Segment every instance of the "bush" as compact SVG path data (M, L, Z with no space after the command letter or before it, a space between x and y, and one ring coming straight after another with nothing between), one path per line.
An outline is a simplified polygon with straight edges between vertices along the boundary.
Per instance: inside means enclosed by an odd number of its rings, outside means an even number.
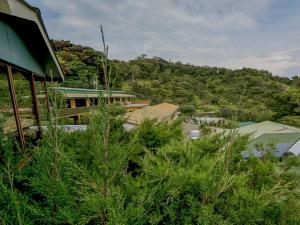
M242 159L241 154L247 143L247 139L232 135L230 136L208 134L199 140L189 141L184 138L181 131L180 120L171 124L146 121L130 135L121 130L122 123L114 119L111 124L111 130L109 163L103 162L101 142L90 138L96 134L101 136L96 127L90 128L87 132L67 134L62 133L58 130L51 131L38 148L34 149L32 159L22 171L15 170L21 155L13 154L10 145L1 145L1 156L4 157L0 165L0 213L1 223L8 224L99 224L105 211L110 224L128 224L132 225L155 224L270 224L298 224L300 220L300 205L298 189L299 185L299 177L290 169L299 164L298 157L289 157L279 160L270 155L262 159L252 158L246 161ZM105 198L103 192L105 166L109 175L109 193ZM132 162L138 165L132 170L127 170ZM101 120L97 122L93 117L92 121L101 127Z
M184 105L180 107L179 110L180 112L186 115L193 115L196 111L195 106L191 105Z

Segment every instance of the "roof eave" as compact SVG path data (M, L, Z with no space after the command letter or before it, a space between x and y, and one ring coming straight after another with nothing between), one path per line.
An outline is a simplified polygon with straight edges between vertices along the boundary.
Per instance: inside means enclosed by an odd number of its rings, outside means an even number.
M59 81L64 81L64 76L62 70L62 69L57 58L51 45L49 36L45 25L42 18L40 9L31 5L27 2L24 0L18 0L30 9L35 12L36 15L41 26L42 30L40 28L40 32L43 32L46 38L47 38L46 41L43 35L42 36L43 38L46 43L48 50L58 70L60 76L60 80L59 78L53 78L49 75L47 73L48 79L46 80L52 81L50 80Z

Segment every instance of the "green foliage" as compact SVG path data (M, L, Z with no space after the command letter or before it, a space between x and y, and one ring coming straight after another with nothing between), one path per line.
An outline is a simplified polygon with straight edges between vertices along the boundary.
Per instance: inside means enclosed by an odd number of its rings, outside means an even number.
M180 112L186 115L193 115L196 111L194 106L190 105L182 105L179 109Z
M222 68L202 66L195 66L178 62L174 63L157 57L148 58L144 55L128 62L113 60L110 61L110 67L113 68L113 74L116 79L114 85L117 87L126 87L126 90L134 94L140 99L150 99L153 104L164 102L168 102L180 105L183 112L187 114L195 114L205 111L215 111L221 116L229 118L234 118L243 121L251 121L278 120L285 116L300 116L298 104L300 98L299 87L298 89L299 78L295 77L291 79L273 76L267 71L245 68L238 70L233 70ZM90 48L72 44L65 41L53 41L54 48L57 49L57 54L66 75L66 81L64 85L79 87L93 87L95 73L101 76L101 68L97 68L97 63L101 57L101 53L97 52ZM99 80L100 84L103 84L103 80Z
M167 143L168 143L173 139L178 138L182 138L181 125L179 122L175 122L170 125L166 123L155 123L155 121L145 120L132 135L135 136L138 143L143 146L150 150L154 151Z
M197 141L189 142L175 141L159 149L155 154L148 152L142 163L143 173L139 177L141 185L141 192L146 192L149 197L144 205L148 213L144 215L145 219L143 224L256 224L295 224L300 218L296 210L291 210L292 216L285 215L287 207L299 207L299 196L295 199L296 195L289 193L285 187L291 187L296 188L299 182L294 176L291 180L283 179L287 174L283 175L277 166L272 159L266 159L262 162L258 159L253 159L249 161L244 161L239 157L234 157L240 151L231 151L230 156L219 148L225 143L218 137L211 136ZM228 169L227 157L236 158L232 165ZM235 139L232 146L240 146L239 139Z
M292 88L282 93L276 95L276 104L273 105L274 111L278 114L276 114L278 118L285 116L299 116L300 110L300 92L299 88Z
M282 123L292 126L296 127L300 127L300 116L286 116L282 118L279 121Z
M247 142L247 138L238 137L233 134L228 136L209 134L198 140L188 141L180 132L180 122L172 124L159 124L146 120L140 127L129 134L121 129L122 123L114 119L110 125L109 164L103 161L101 141L102 136L101 129L103 121L102 114L96 113L91 121L91 127L88 131L68 134L56 129L50 131L39 147L34 149L32 158L21 172L15 169L21 157L17 154L12 155L12 144L2 144L1 156L2 154L0 185L1 190L0 199L1 206L0 213L1 223L8 224L100 224L103 209L107 209L108 224L256 224L299 224L300 197L298 191L300 178L290 169L299 165L299 158L291 157L279 160L270 155L262 159L252 158L246 161L241 158L241 153ZM109 195L104 199L103 190L106 167L109 175ZM137 163L136 168L129 170L133 163ZM10 186L12 180L14 185Z

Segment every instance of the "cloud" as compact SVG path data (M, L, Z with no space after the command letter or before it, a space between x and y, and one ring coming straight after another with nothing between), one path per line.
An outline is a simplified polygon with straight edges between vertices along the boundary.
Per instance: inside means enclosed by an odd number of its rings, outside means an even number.
M110 46L110 57L128 60L144 53L150 56L158 56L175 61L179 60L198 65L223 65L227 67L237 68L243 65L270 70L275 73L285 74L289 67L297 68L299 64L295 61L295 56L300 52L288 53L281 53L286 49L296 47L297 43L295 37L300 36L299 32L289 30L288 35L280 34L280 38L276 33L279 28L275 24L272 29L264 24L263 19L268 18L273 1L269 0L253 0L249 1L241 0L150 0L84 0L38 0L29 0L40 8L45 15L51 13L56 16L46 17L45 22L51 37L58 39L67 39L71 41L99 49L100 43L99 24L104 26L106 38ZM292 26L292 22L286 24Z
M225 61L223 65L229 67L234 68L241 67L239 68L246 67L255 68L268 70L273 72L275 75L284 74L285 71L290 69L291 68L300 68L300 61L292 57L292 54L296 54L300 55L300 49L290 49L292 50L288 50L279 52L275 52L271 54L263 56L253 56L245 58L239 59L240 58L229 59ZM296 75L294 74L290 74L290 76Z

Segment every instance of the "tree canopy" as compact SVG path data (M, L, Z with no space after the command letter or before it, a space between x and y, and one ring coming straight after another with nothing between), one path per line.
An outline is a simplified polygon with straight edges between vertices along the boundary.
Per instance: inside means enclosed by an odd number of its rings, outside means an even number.
M299 120L300 116L299 107L300 98L299 85L299 78L296 76L291 79L282 77L274 76L268 71L246 68L235 70L214 67L202 66L196 66L179 62L170 62L158 57L149 58L145 55L143 55L127 62L118 60L111 60L110 64L115 80L114 86L134 94L140 99L150 99L153 104L166 101L172 103L180 105L183 112L192 113L211 111L215 111L221 116L232 118L233 117L243 121L251 120L255 121L272 120L279 120L289 122ZM76 87L93 87L95 82L95 77L101 77L101 68L96 67L101 59L102 53L96 51L91 48L73 44L67 41L51 41L61 64L66 75L66 82L62 85ZM100 84L104 81L99 80Z

